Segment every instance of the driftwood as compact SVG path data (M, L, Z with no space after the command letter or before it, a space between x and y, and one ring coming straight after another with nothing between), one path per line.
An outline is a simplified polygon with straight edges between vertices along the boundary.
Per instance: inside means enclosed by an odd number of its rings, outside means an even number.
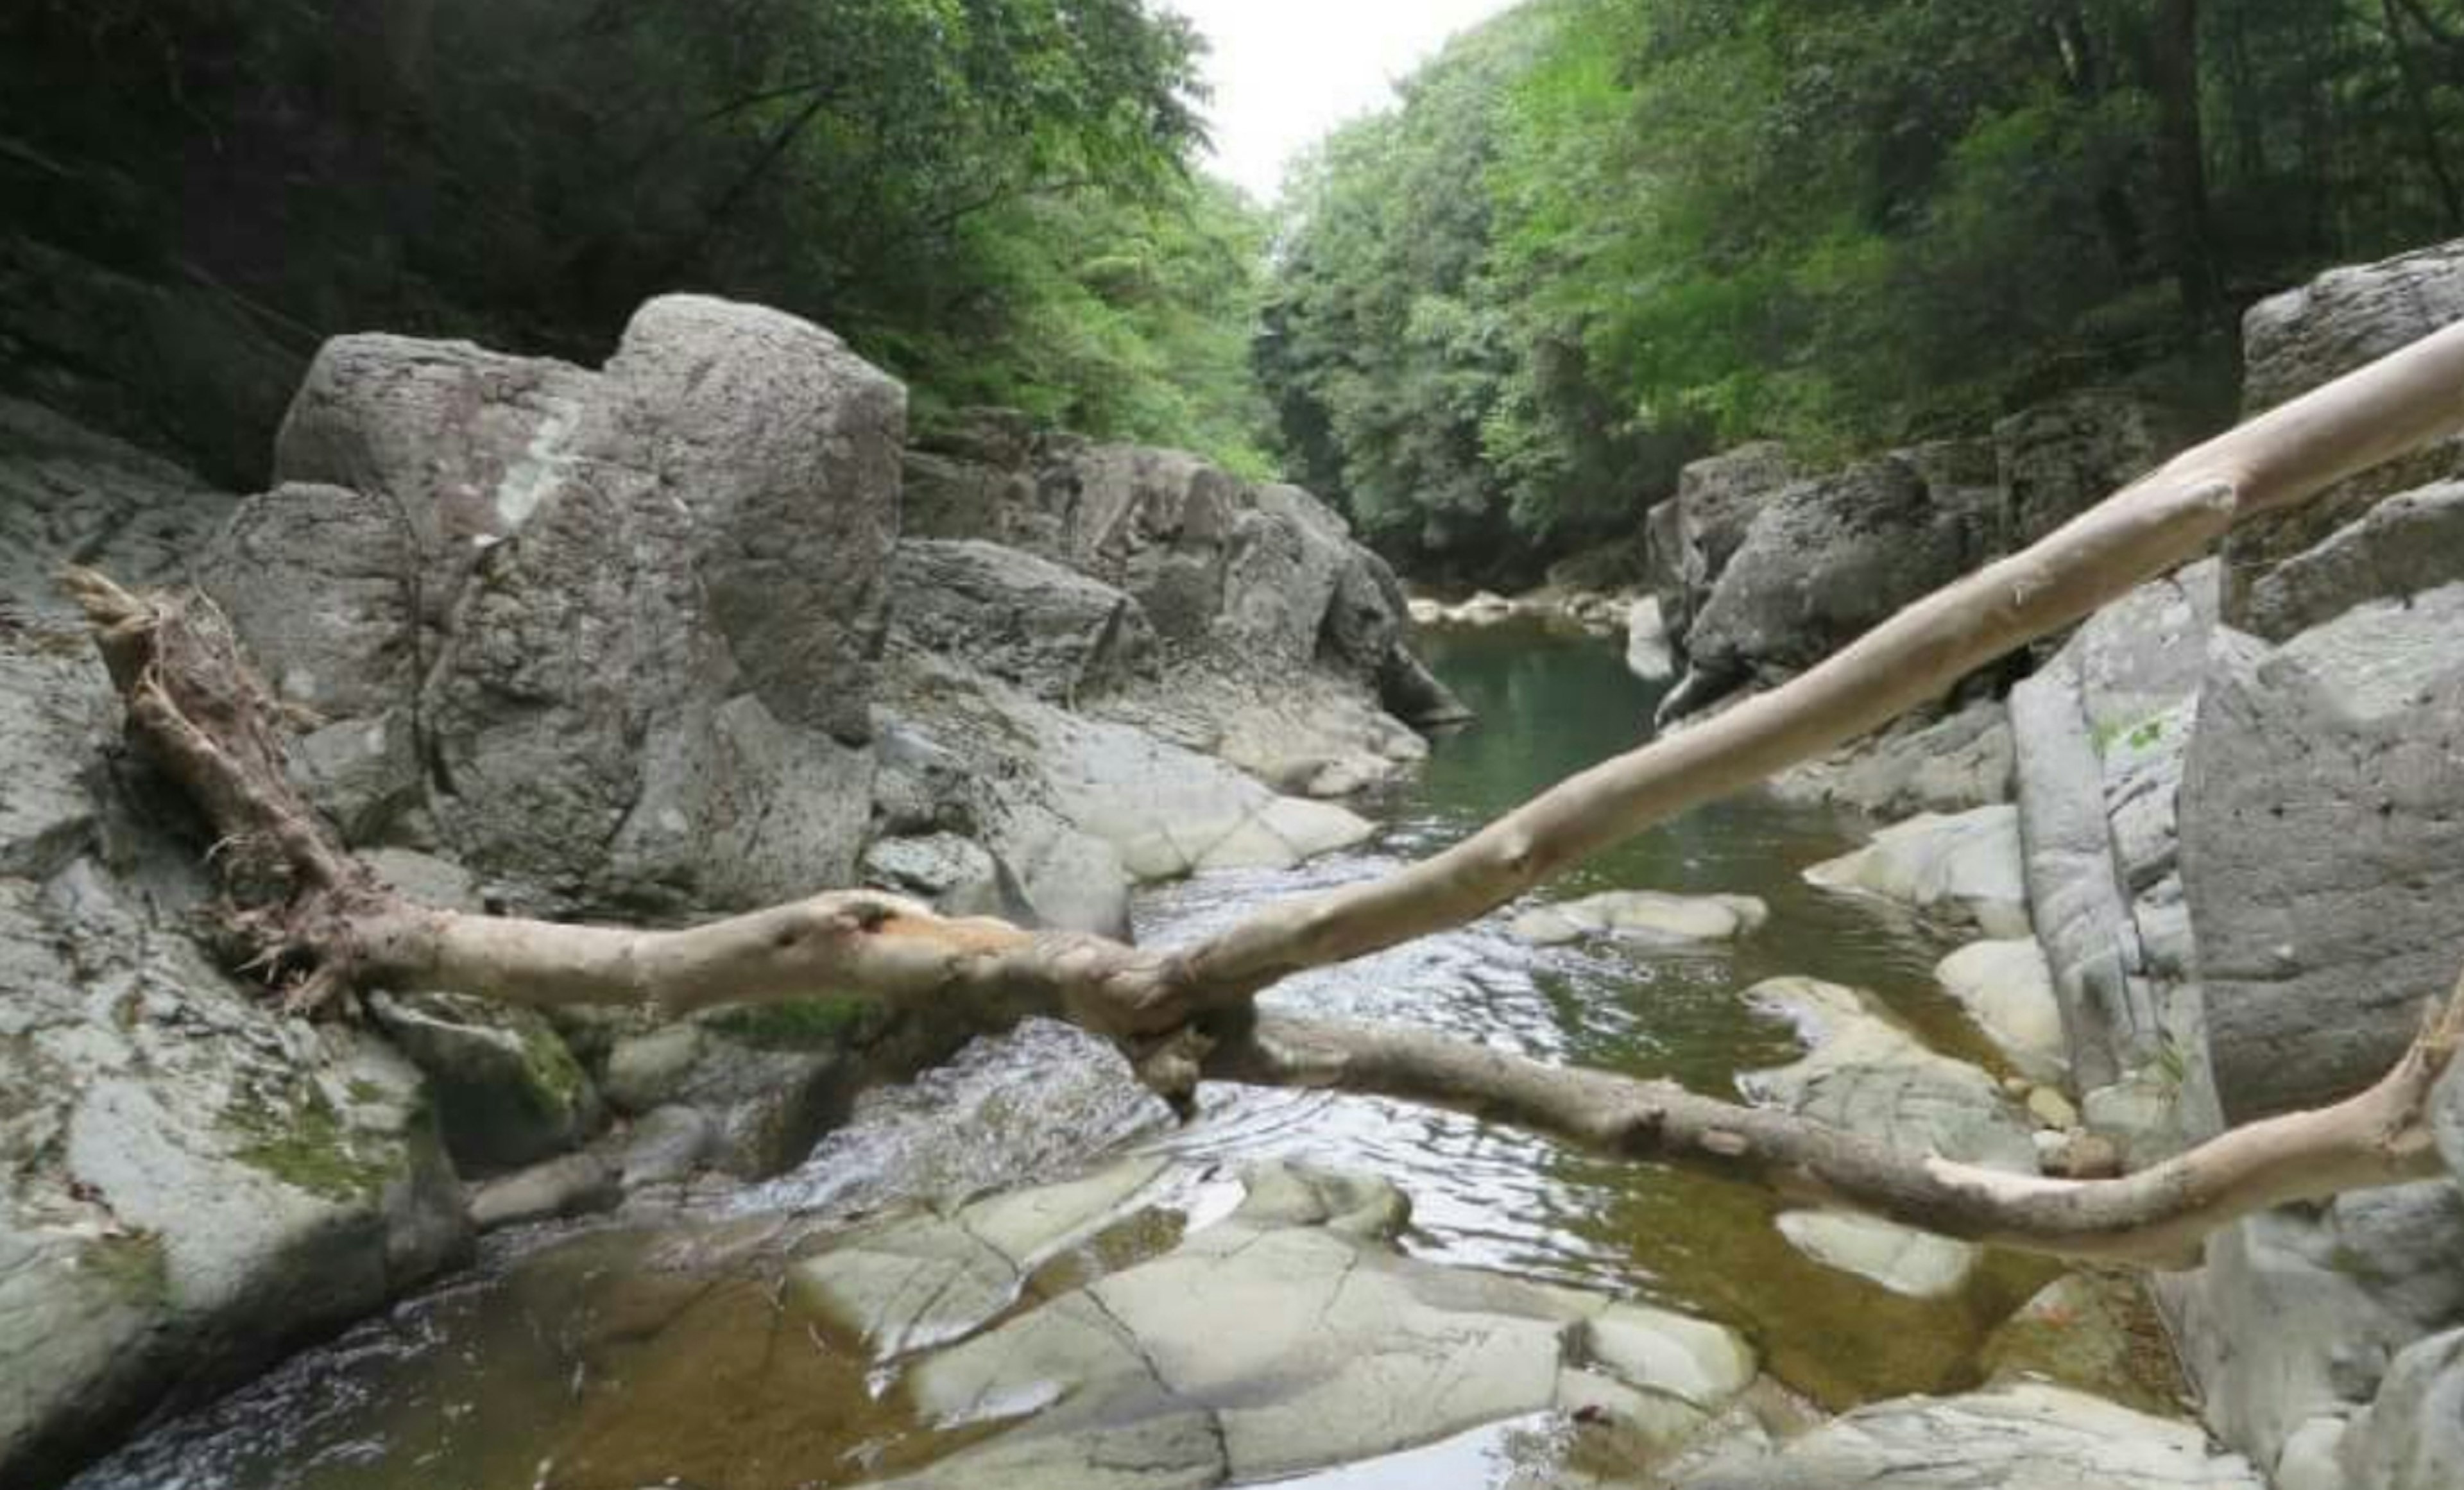
M1550 1066L1417 1030L1352 1028L1258 1014L1252 1000L1282 978L1475 920L1579 860L1667 818L1866 734L2003 654L2077 620L2208 549L2237 519L2299 504L2340 480L2464 426L2464 324L2444 331L2189 451L2039 542L1921 601L1804 675L1699 726L1581 772L1455 846L1379 880L1274 905L1196 946L1155 952L1096 937L1030 932L996 920L942 918L917 903L870 891L835 892L686 930L646 931L459 913L411 903L350 853L282 775L282 714L215 612L191 597L133 595L90 571L68 576L127 707L128 729L214 822L234 904L231 927L297 1008L315 1009L364 988L444 989L528 1005L649 1003L671 1012L847 992L998 1030L1032 1014L1065 1019L1121 1042L1151 1086L1185 1104L1199 1078L1373 1092L1463 1110L1639 1160L1678 1164L1952 1236L2047 1253L2169 1265L2185 1261L2207 1232L2266 1206L2443 1173L2426 1112L2464 1034L2464 988L2451 997L2394 1071L2346 1103L2236 1128L2151 1170L2111 1180L2059 1180L1978 1169L1655 1083Z

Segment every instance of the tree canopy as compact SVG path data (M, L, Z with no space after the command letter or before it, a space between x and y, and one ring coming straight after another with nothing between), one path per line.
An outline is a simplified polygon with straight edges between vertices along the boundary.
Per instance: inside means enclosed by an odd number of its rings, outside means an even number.
M2253 298L2340 259L2373 256L2463 230L2454 142L2464 120L2464 6L2444 0L1534 0L1462 39L1407 84L1400 107L1331 139L1291 192L1259 362L1293 464L1393 550L1429 564L1491 562L1501 541L1531 554L1630 527L1685 450L1754 436L1783 436L1817 454L1980 429L1994 415L2089 382L2137 382L2213 423L2233 398L2233 316Z
M0 179L19 226L125 274L209 275L318 333L372 328L466 336L596 359L635 306L657 292L691 287L775 303L826 324L913 383L922 418L957 402L996 400L1089 430L1188 445L1257 468L1262 412L1245 363L1264 230L1258 208L1192 169L1204 140L1198 36L1151 0L724 0L683 6L606 0L436 0L371 7L322 0L31 0L0 22Z

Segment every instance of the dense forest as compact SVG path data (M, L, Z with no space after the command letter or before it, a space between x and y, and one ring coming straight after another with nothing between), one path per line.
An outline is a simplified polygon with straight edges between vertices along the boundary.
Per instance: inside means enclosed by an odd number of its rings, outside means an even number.
M2464 2L2450 0L1532 0L1465 35L1404 84L1399 106L1339 130L1289 180L1277 217L1207 176L1203 39L1158 0L739 0L674 7L607 1L30 0L0 17L0 283L55 293L57 274L6 261L33 251L223 297L298 353L331 331L378 327L596 358L645 296L680 286L768 301L823 321L912 383L919 422L987 401L1093 433L1195 448L1250 475L1280 470L1335 500L1386 551L1422 573L1515 570L1624 530L1691 454L1746 436L1781 436L1818 455L1979 428L1997 414L2082 383L2129 382L2208 425L2232 406L2237 309L2318 268L2464 231ZM0 328L14 362L77 361L33 308ZM155 345L138 376L186 355Z
M23 0L0 15L0 238L18 231L122 275L213 288L292 340L363 328L457 336L596 361L644 298L688 287L777 304L826 324L913 384L919 420L966 403L1015 404L1045 422L1196 447L1244 470L1264 470L1263 414L1246 362L1266 231L1262 210L1192 168L1204 143L1196 35L1145 0L723 0L677 6L605 0Z
M1260 361L1295 474L1340 498L1381 544L1426 569L1516 551L1531 557L1630 526L1685 452L1750 436L1780 436L1822 454L1974 431L1998 413L2087 383L2130 382L2210 425L2231 410L2237 311L2328 263L2393 252L2464 230L2464 7L2442 0L1534 0L1464 38L1408 83L1400 108L1342 130L1293 184Z

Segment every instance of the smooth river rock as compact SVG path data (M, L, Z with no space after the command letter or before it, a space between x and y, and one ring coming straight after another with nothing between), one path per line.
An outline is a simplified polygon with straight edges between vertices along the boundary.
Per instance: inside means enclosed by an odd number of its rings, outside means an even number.
M1936 980L1966 1009L1976 1023L2022 1074L2037 1082L2058 1082L2067 1070L2067 1051L2060 1011L2055 997L2049 965L2035 937L1973 943L1950 954L1935 967Z
M2242 1457L2215 1453L2197 1424L2156 1417L2058 1387L2026 1384L1961 1396L1903 1398L1859 1409L1764 1457L1730 1462L1682 1481L1683 1490L1837 1490L1851 1485L1878 1490L2266 1490L2266 1482Z
M1230 1216L1197 1231L1171 1251L1045 1301L951 1347L923 1353L899 1378L917 1407L935 1420L1003 1422L996 1437L896 1484L907 1489L1001 1484L1015 1490L1152 1490L1273 1479L1409 1449L1482 1426L1558 1408L1596 1413L1648 1444L1671 1446L1709 1422L1755 1378L1754 1355L1732 1331L1661 1310L1404 1258L1381 1238L1400 1217L1392 1190L1374 1182L1271 1165L1248 1176L1249 1196ZM912 1328L918 1316L903 1304L883 1313L861 1302L872 1275L897 1299L922 1299L940 1288L968 1302L948 1318L976 1318L1001 1295L999 1257L1074 1232L1144 1180L1134 1172L1090 1179L1092 1203L1026 1201L1035 1216L1011 1239L934 1229L903 1234L930 1259L903 1265L896 1232L868 1236L875 1260L836 1272L826 1306Z
M1935 917L1978 928L1990 936L2007 938L2028 933L2030 926L2016 809L2004 803L1954 815L1925 814L1880 831L1865 848L1806 869L1804 879L1817 887L1868 892Z
M1769 906L1757 897L1738 895L1681 896L1657 891L1608 891L1572 901L1544 906L1514 917L1509 928L1516 936L1538 945L1557 945L1599 934L1657 945L1680 946L1734 941L1760 929L1769 920Z

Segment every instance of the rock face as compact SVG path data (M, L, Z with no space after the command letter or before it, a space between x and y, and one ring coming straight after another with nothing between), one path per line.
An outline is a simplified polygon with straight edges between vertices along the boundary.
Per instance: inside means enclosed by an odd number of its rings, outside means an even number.
M2015 759L2013 738L2006 708L1987 697L1936 719L1906 721L1828 756L1793 767L1771 781L1769 790L1785 800L1837 804L1886 821L1927 813L1953 814L2011 801Z
M2365 601L2402 599L2464 579L2464 483L2444 482L2384 499L2357 520L2267 572L2250 588L2241 621L2250 633L2277 642L2331 620Z
M2219 566L2209 560L2141 587L2090 620L2048 664L2011 693L2026 878L2038 940L2045 952L2079 1087L2089 1094L2151 1063L2167 1038L2187 1037L2183 991L2193 958L2176 846L2176 798L2217 606Z
M228 517L234 500L159 458L61 418L44 407L0 397L0 448L9 457L0 464L0 597L12 606L37 610L65 610L51 570L65 559L99 567L127 582L157 582L176 575L184 563Z
M892 582L900 632L927 650L961 659L1047 703L1064 706L1117 690L1155 666L1155 638L1142 608L1121 591L1027 553L982 541L907 540L898 546Z
M1267 1479L1415 1447L1486 1424L1563 1406L1614 1425L1641 1452L1666 1448L1702 1428L1754 1379L1753 1354L1732 1331L1663 1311L1406 1260L1382 1239L1402 1222L1401 1197L1377 1182L1271 1166L1250 1173L1241 1208L1160 1256L1048 1299L904 1369L903 1386L925 1414L941 1420L1020 1419L1016 1426L896 1485L1151 1489ZM1089 1231L1152 1175L1135 1166L1069 1186L1022 1194L938 1218L898 1219L801 1267L796 1285L803 1301L884 1352L929 1344L1010 1306L1038 1257Z
M2464 317L2464 242L2450 242L2369 265L2332 270L2305 286L2259 301L2243 318L2245 411L2255 415L2386 355ZM2226 617L2237 626L2253 625L2252 588L2282 560L2302 552L2387 496L2464 471L2464 442L2451 440L2374 470L2297 509L2239 524L2225 543L2229 574Z
M2427 992L2450 985L2462 945L2447 909L2464 890L2458 866L2464 836L2452 812L2464 790L2464 583L2399 603L2365 604L2272 649L2243 638L2219 646L2202 698L2180 799L2182 848L2204 995L2209 1057L2223 1115L2231 1123L2332 1099L2369 1083L2407 1046Z
M360 840L437 848L484 876L504 899L536 909L695 909L771 900L850 879L869 798L871 670L884 622L903 428L903 392L818 328L768 310L682 296L646 305L604 372L389 337L340 338L322 351L282 428L275 492L250 501L201 570L274 681L330 722L299 743L303 773Z
M1184 452L1027 433L998 411L978 411L935 440L924 532L935 537L1002 542L1118 590L1131 600L1155 642L1163 672L1132 674L1091 709L1227 760L1276 784L1306 790L1321 771L1348 789L1387 776L1424 752L1412 727L1459 721L1466 715L1408 652L1409 608L1390 569L1353 539L1343 519L1297 487L1247 484Z
M1831 1490L1847 1484L1891 1490L1959 1490L1989 1485L2004 1490L2142 1490L2150 1486L2206 1486L2223 1490L2264 1490L2266 1482L2240 1457L2213 1455L2197 1425L2157 1418L2062 1388L2021 1385L1960 1397L1899 1399L1858 1410L1765 1457L1734 1461L1680 1482L1684 1490Z
M1743 446L1683 468L1675 496L1653 510L1647 527L1653 580L1669 637L1683 644L1713 587L1742 543L1757 514L1800 474L1783 446L1767 442Z
M2119 389L2090 389L2021 411L1996 424L1993 430L2002 496L1995 546L2008 552L2025 548L2152 469L2181 443L2175 420L2145 401Z
M451 1260L467 1245L468 1225L415 1069L370 1034L290 1020L221 974L186 927L211 893L199 868L203 845L169 842L150 826L164 790L104 754L118 728L117 697L81 633L38 625L0 629L0 1481L47 1483L159 1405L198 1399L231 1384L300 1339L363 1313Z
M1707 702L1740 683L1774 681L1814 664L1921 596L1963 575L1990 552L1992 489L1975 471L1972 451L1930 449L1894 454L1788 488L1762 506L1684 633L1692 701Z

